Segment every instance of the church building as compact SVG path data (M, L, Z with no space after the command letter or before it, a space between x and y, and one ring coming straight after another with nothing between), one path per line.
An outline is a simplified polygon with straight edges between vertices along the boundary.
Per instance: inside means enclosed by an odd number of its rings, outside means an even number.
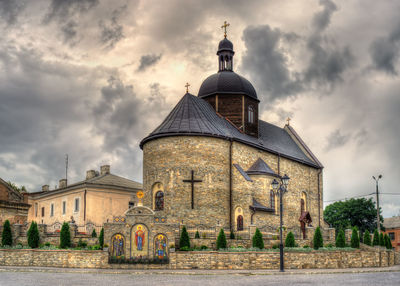
M265 238L275 238L279 227L279 197L270 184L274 179L278 180L286 174L290 179L286 192L283 197L283 221L286 230L294 233L297 239L306 239L306 227L315 226L327 227L323 219L323 210L322 165L288 122L283 128L259 119L259 104L269 104L261 102L253 85L233 70L234 51L232 42L228 40L226 36L219 43L216 57L218 70L203 81L197 95L186 93L159 126L140 142L140 147L143 151L143 192L139 197L139 203L127 211L124 216L105 226L106 237L110 242L112 254L114 241L117 234L119 240L123 237L126 257L152 256L168 255L168 245L178 243L180 230L184 224L193 238L196 230L202 235L211 229L223 229L227 232L232 231L239 237L250 240L252 231L259 227Z

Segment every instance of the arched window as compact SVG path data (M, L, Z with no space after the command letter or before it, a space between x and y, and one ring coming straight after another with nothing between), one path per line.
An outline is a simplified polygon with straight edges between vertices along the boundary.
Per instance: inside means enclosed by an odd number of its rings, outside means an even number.
M158 191L155 196L155 210L158 211L163 210L164 208L164 193L162 191Z
M254 109L252 105L249 105L248 108L248 122L250 123L254 123Z
M270 208L275 210L275 194L273 190L270 190Z
M242 231L243 229L243 217L244 216L240 215L238 216L237 217L237 231Z

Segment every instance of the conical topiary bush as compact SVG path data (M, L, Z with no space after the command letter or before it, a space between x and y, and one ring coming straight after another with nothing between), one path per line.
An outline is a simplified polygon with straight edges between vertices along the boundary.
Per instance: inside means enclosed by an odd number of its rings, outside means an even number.
M343 230L344 229L340 229L338 234L336 240L335 246L339 248L344 248L346 244L345 239L345 234Z

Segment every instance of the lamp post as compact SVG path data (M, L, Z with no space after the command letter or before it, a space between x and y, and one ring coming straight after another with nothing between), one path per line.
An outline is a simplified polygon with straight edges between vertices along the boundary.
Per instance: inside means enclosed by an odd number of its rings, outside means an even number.
M377 209L377 225L378 233L380 233L380 217L379 200L379 195L378 182L382 177L382 175L379 175L378 178L374 178L376 177L374 176L371 177L375 180L376 184L376 193Z
M287 187L290 179L286 174L282 177L280 177L281 183L280 183L275 179L273 180L271 184L274 191L279 191L280 205L280 271L284 273L284 260L283 245L282 224L283 224L282 220L283 208L283 199L282 201L283 194L287 191Z

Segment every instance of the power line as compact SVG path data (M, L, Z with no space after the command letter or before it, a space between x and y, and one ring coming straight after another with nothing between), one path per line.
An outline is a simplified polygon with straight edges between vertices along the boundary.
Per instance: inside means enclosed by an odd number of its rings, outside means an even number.
M351 197L347 197L343 199L339 199L326 201L323 201L324 203L340 201L346 200L354 198L366 197L369 196L374 195L374 193L370 193L370 194L354 196ZM379 193L379 195L400 195L400 193Z

